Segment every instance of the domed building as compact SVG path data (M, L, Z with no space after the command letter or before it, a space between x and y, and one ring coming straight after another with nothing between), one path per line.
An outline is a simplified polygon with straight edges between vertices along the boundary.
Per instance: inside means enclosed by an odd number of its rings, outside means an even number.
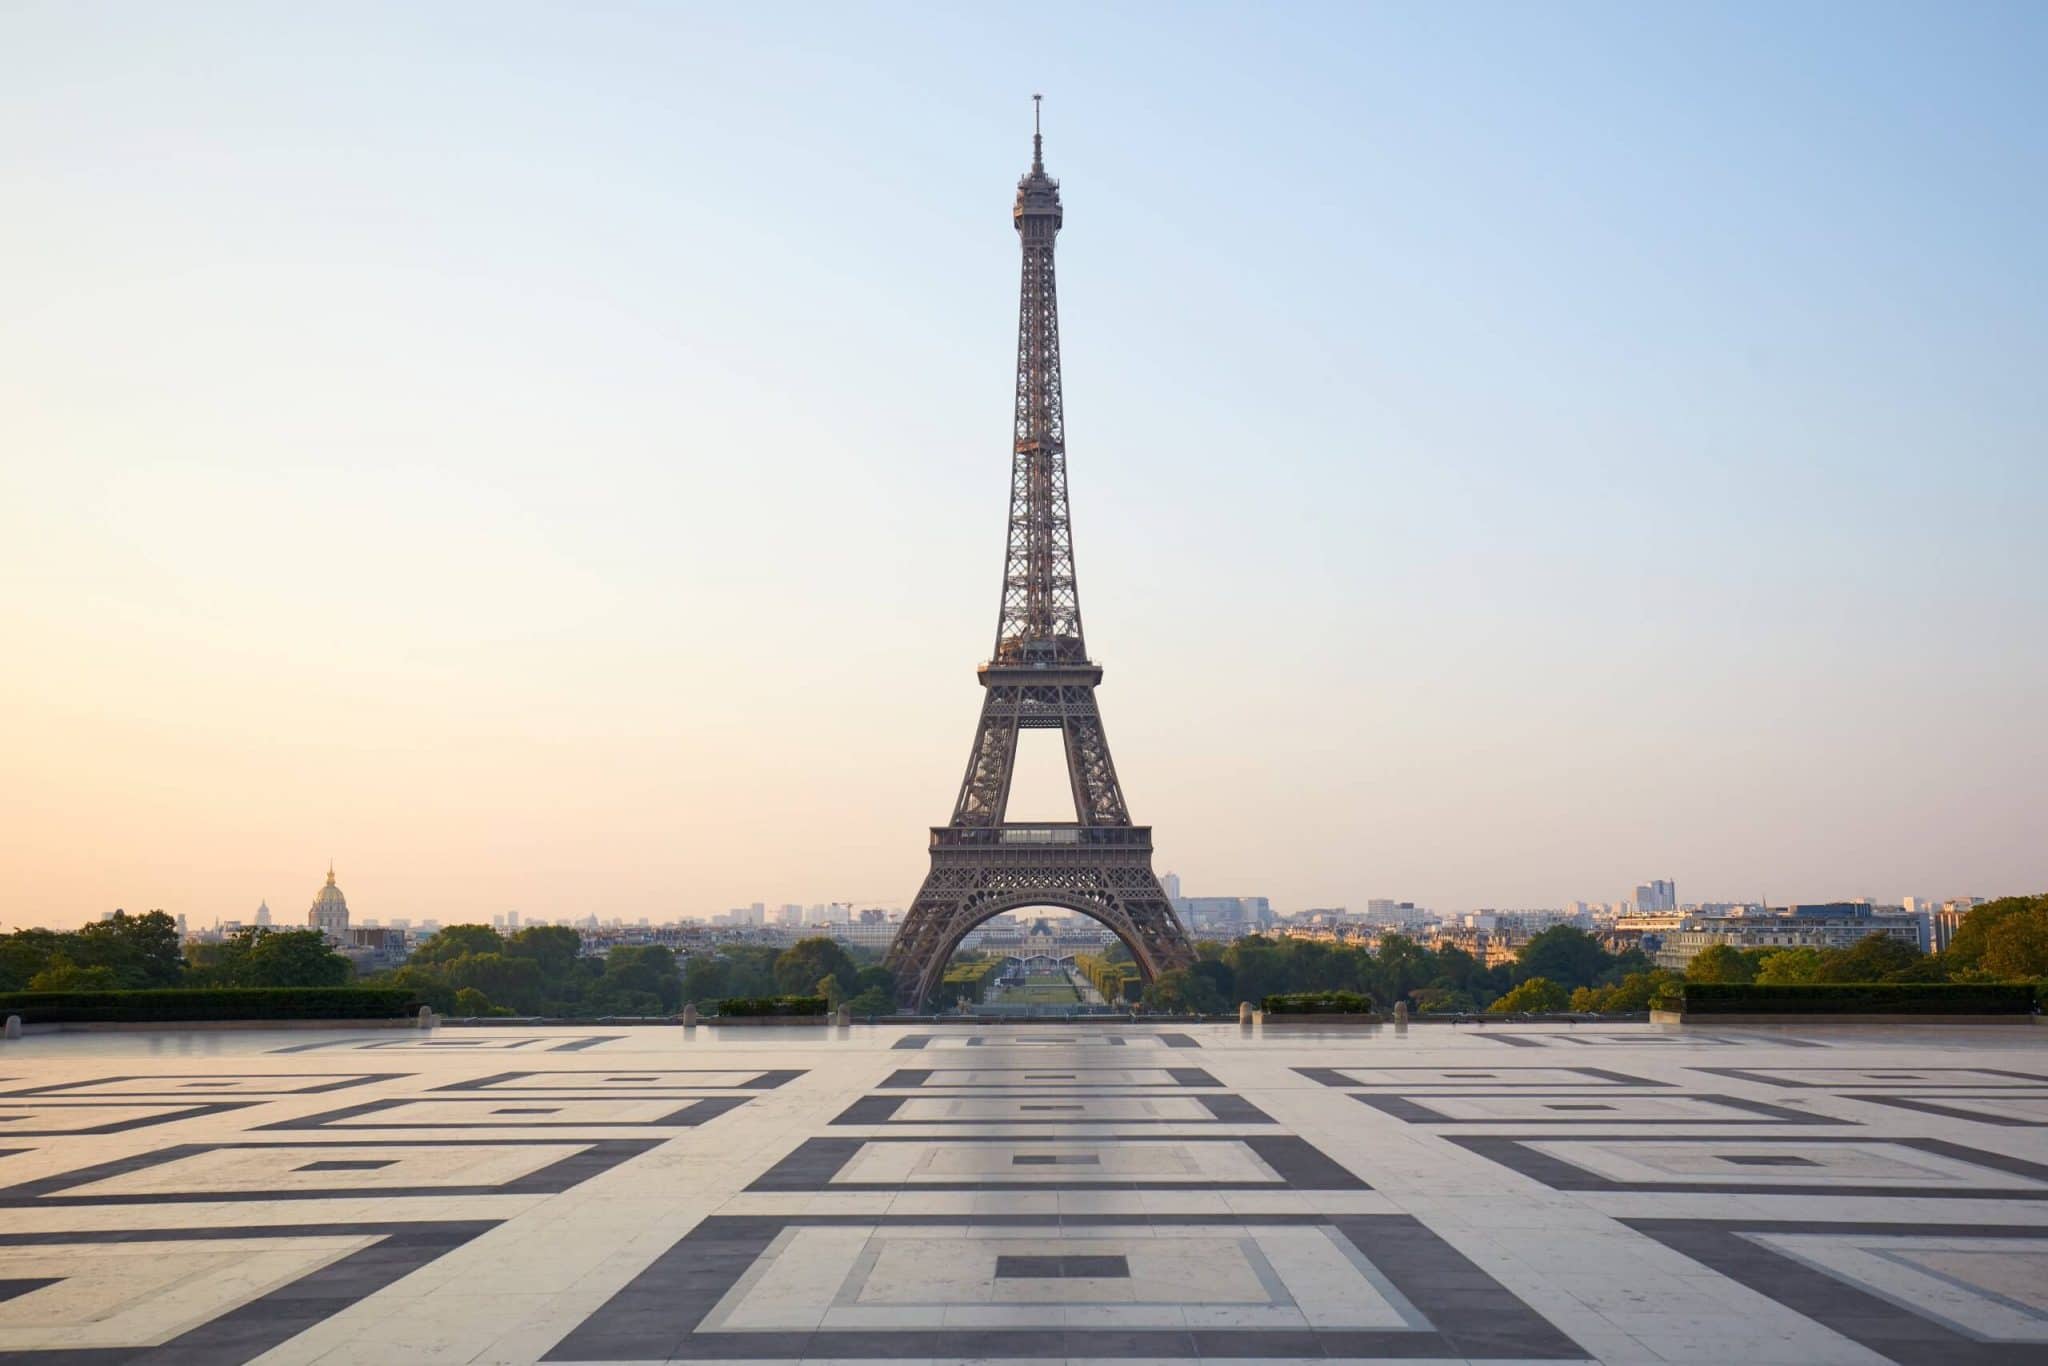
M349 911L343 894L337 885L331 863L326 882L310 908L307 923L311 928L321 931L330 942L343 943L349 940Z

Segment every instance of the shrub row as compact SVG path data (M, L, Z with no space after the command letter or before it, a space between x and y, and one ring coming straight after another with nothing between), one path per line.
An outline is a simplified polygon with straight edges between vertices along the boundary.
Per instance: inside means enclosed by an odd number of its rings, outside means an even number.
M26 1024L109 1022L186 1022L240 1020L363 1019L399 1018L418 1011L418 1002L409 991L395 988L352 987L344 988L239 988L24 992L0 995L0 1016L19 1015Z
M1783 985L1687 983L1678 1002L1687 1013L2008 1015L2031 1014L2035 1007L2035 987L2025 983L1886 983Z
M956 962L948 966L936 995L938 1005L950 1008L961 996L968 996L979 1002L987 988L1000 974L1005 960L997 956Z
M718 1014L724 1016L822 1016L827 1013L828 1005L826 998L818 996L782 996L778 997L740 997L721 1000L718 1004Z
M1076 956L1076 967L1108 1004L1113 1005L1137 1000L1142 988L1142 981L1135 965L1125 962L1112 962L1103 956L1082 954Z
M1278 994L1265 996L1260 1003L1260 1010L1267 1014L1370 1014L1374 1008L1370 996L1354 992L1337 990L1331 991Z

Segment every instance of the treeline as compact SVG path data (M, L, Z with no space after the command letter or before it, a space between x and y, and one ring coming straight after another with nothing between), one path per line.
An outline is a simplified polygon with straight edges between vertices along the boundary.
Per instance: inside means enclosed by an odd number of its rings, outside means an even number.
M1115 1005L1123 1003L1135 994L1134 984L1138 981L1138 972L1127 951L1118 944L1116 953L1101 955L1078 954L1075 960L1077 970L1088 980L1105 1003Z
M961 1004L972 1006L982 1000L989 985L999 977L1007 961L1002 956L984 955L967 958L957 958L949 962L934 995L935 999L927 1004L932 1008Z
M1145 989L1143 1000L1149 1010L1226 1014L1239 1003L1282 993L1341 990L1365 993L1383 1010L1402 1000L1419 1013L1572 1011L1609 1014L1645 1011L1662 988L1687 982L1787 984L1820 983L2039 981L2048 977L2048 894L1988 901L1967 914L1947 951L1930 955L1891 937L1874 934L1842 950L1794 948L1743 951L1720 945L1702 952L1682 975L1657 968L1638 950L1612 954L1593 936L1570 926L1556 926L1531 939L1516 962L1489 969L1455 946L1433 950L1401 935L1386 936L1377 951L1312 941L1251 937L1226 945L1199 943L1196 966L1163 974Z
M422 944L404 966L366 979L370 984L402 987L439 1011L460 1016L510 1015L582 1018L673 1015L688 1003L708 1011L723 999L822 995L833 1008L845 1002L858 1014L889 1014L895 1009L893 976L880 967L858 963L839 942L821 937L803 940L785 950L767 946L728 946L713 954L679 956L663 945L618 946L602 957L582 955L580 934L568 927L534 926L506 935L486 925L449 926Z
M0 936L0 991L91 991L187 988L330 987L347 984L353 975L350 961L333 951L319 931L250 926L220 942L181 944L175 920L161 910L134 915L122 911L72 931L21 929Z

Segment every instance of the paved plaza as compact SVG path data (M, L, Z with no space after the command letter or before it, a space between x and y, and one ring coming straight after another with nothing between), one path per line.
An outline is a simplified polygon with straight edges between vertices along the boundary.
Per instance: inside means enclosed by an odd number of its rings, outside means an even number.
M2048 1034L2035 1028L1516 1026L1344 1029L1049 1024L1014 1027L570 1028L56 1034L0 1044L0 1364L395 1363L1242 1360L1557 1361L2015 1366L2048 1360Z

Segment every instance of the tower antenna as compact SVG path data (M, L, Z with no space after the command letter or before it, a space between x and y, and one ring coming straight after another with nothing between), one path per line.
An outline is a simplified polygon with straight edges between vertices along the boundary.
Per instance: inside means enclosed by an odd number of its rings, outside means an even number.
M1032 97L1034 102L1034 141L1033 170L1042 170L1042 133L1041 120L1042 94L1035 93Z

